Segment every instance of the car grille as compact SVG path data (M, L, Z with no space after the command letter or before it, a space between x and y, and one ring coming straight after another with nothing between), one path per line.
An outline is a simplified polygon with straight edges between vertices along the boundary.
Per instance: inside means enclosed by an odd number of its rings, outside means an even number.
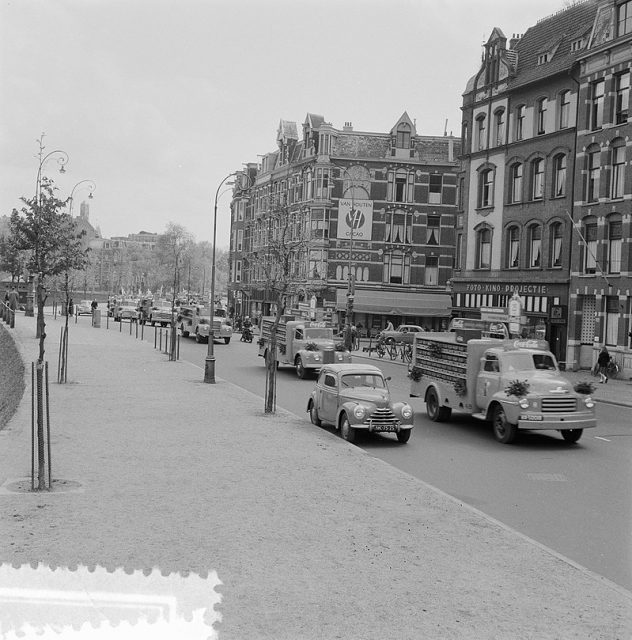
M542 399L542 412L547 413L557 413L574 412L577 408L577 403L576 398L570 397L546 397Z
M368 426L379 425L397 425L399 421L398 420L390 408L386 407L382 408L377 408L369 418L365 422Z

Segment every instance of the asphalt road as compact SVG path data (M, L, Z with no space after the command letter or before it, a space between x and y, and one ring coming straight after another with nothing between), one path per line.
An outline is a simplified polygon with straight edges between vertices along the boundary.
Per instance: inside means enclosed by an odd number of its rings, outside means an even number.
M447 423L433 423L426 417L424 401L409 396L405 365L374 360L391 379L390 388L394 398L409 400L416 412L415 430L408 445L399 444L392 433L361 438L358 445L371 454L455 497L580 564L632 591L632 503L629 498L629 488L632 484L632 430L629 426L629 408L598 404L599 427L585 432L578 444L568 445L557 432L523 433L514 445L501 445L494 440L490 428L486 423L455 416ZM249 344L240 342L238 333L229 345L215 344L216 375L263 396L265 385L265 369L255 341ZM283 367L278 370L277 404L305 418L305 427L314 429L305 410L314 380L298 380L293 368ZM179 357L203 368L208 347L189 339L181 339ZM147 329L146 338L153 342L153 329Z

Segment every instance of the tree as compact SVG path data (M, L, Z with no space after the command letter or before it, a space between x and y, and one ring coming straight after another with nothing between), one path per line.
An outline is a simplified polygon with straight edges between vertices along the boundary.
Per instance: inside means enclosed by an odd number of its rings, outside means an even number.
M277 329L288 301L304 288L306 256L308 247L306 223L302 212L291 211L285 203L272 202L269 216L261 223L265 226L258 235L260 244L254 245L246 266L252 273L257 272L259 280L263 280L269 299L274 303L275 313L270 338L270 344L266 354L266 386L264 402L264 413L274 413L276 409L276 393Z
M28 272L35 274L37 281L37 334L39 338L39 356L37 362L37 422L39 481L39 489L45 489L44 468L45 463L44 456L43 376L46 335L45 331L44 306L46 301L48 280L69 270L85 267L87 250L82 247L82 234L78 233L73 220L64 210L66 203L55 196L56 189L52 180L42 177L39 193L30 199L20 198L25 205L20 211L13 209L10 220L10 233L18 250L25 251L27 256L25 266Z
M6 236L0 236L0 272L8 272L11 277L11 281L14 282L20 278L24 271L24 262L25 258L23 254L17 247L15 240L10 233Z
M176 330L175 303L179 288L180 278L180 269L182 265L182 258L186 253L193 241L193 236L181 225L171 222L169 222L165 233L159 237L156 249L156 252L161 264L171 266L173 277L173 290L172 307L170 360L175 360L176 356Z

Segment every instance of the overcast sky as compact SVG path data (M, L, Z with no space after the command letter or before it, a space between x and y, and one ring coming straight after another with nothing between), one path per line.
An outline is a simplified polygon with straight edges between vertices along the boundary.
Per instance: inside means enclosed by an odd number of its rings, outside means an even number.
M350 120L357 131L387 132L406 110L422 135L443 135L446 118L448 132L459 136L461 93L480 64L481 46L496 25L509 38L568 4L562 0L311 0L0 0L0 216L20 206L19 197L34 194L38 164L36 139L45 131L45 153L61 148L71 157L65 175L59 175L54 161L47 162L43 170L59 185L59 197L67 197L76 183L91 179L98 185L90 204L90 220L107 237L144 231L163 232L169 220L183 224L199 241L212 239L212 210L216 188L226 175L276 148L276 131L281 118L302 124L308 112L321 115L337 129ZM219 199L217 244L228 247L230 195ZM84 184L75 191L73 215L88 195Z

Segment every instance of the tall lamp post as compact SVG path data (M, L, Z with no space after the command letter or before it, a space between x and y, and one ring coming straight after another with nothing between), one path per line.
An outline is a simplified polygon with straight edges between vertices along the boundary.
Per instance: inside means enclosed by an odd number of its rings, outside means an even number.
M74 185L71 191L69 199L69 214L72 218L72 214L74 199L74 193L81 185L86 184L90 192L88 196L89 199L93 199L93 194L96 189L96 184L91 180L87 179L79 182Z
M68 154L64 151L59 149L54 150L44 155L44 150L43 139L45 134L43 132L37 141L39 145L39 151L38 153L39 163L36 180L36 187L35 200L36 208L35 215L39 218L41 210L42 169L47 160L53 156L58 156L57 161L60 173L65 173L65 166L69 160ZM27 296L25 312L25 316L34 316L34 297L33 284L27 288ZM39 274L35 274L38 278L38 288L39 286Z
M205 359L204 382L207 383L215 384L215 365L216 361L214 353L214 328L215 294L216 248L217 209L220 190L230 179L242 174L240 172L232 172L221 181L216 192L214 202L213 225L213 236L212 259L211 273L210 296L210 309L208 345L207 355Z

